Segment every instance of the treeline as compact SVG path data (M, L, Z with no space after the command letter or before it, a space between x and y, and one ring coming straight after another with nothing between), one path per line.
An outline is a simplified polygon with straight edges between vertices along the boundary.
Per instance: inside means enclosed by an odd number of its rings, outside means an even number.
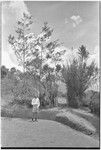
M26 71L25 73L21 72L20 70L16 70L16 68L11 68L10 70L5 67L6 66L1 66L1 96L3 97L5 95L13 95L13 100L12 98L10 104L16 104L16 103L29 106L31 105L31 101L34 96L37 96L38 92L40 92L39 99L40 97L41 106L52 105L50 106L55 106L56 104L55 98L57 97L58 89L58 85L54 82L55 78L56 77L49 72L47 75L47 69L44 68L46 74L46 78L44 79L40 82L39 78L41 78L37 75L35 75L31 72ZM50 69L49 67L48 69Z
M65 83L67 90L67 96L68 106L76 108L81 107L83 104L83 98L85 94L85 92L94 81L96 82L96 81L98 74L98 69L96 66L94 61L92 61L92 63L88 65L87 62L88 57L89 59L89 53L85 46L83 46L79 47L77 55L78 55L78 59L74 58L73 59L70 63L64 66L62 64L62 60L64 53L65 55L66 50L61 49L61 47L62 43L57 39L53 41L51 38L53 31L53 29L49 26L47 22L45 22L40 33L37 36L33 33L29 33L30 27L33 23L32 18L30 15L23 13L23 17L17 22L16 35L18 36L14 37L13 35L9 35L8 40L9 43L17 58L19 65L23 67L23 72L19 71L12 67L9 71L6 67L2 66L1 69L2 87L4 87L9 91L13 93L13 103L15 103L26 104L30 106L30 101L33 96L39 92L40 102L41 102L41 106L47 106L45 105L53 106L57 106L58 85L56 81L60 80Z
M67 97L69 106L75 108L79 108L83 106L86 106L90 108L91 112L97 114L99 117L100 113L100 93L98 92L93 92L92 96L91 96L88 104L88 102L84 103L86 102L83 100L87 98L86 93L87 90L92 86L98 82L99 78L99 70L94 61L91 62L91 64L88 64L87 61L89 57L89 53L86 48L82 45L78 50L78 59L74 58L70 63L63 67L62 72L63 81L65 82L67 90ZM95 96L96 93L96 97L93 96ZM94 97L94 100L93 98Z
M10 70L8 69L4 66L1 67L2 88L3 90L1 94L5 92L4 91L12 93L14 95L14 99L13 102L22 104L26 104L30 106L31 99L36 95L38 90L40 93L40 98L41 106L47 106L45 105L56 106L57 104L58 90L58 86L57 82L60 80L65 83L67 91L66 97L68 105L69 106L74 108L78 108L84 105L84 100L86 90L91 86L91 84L95 83L98 78L98 69L93 60L91 64L87 65L87 61L89 54L86 48L82 45L78 50L78 56L79 59L74 58L70 63L65 66L63 66L57 65L56 68L49 67L49 65L45 64L41 69L43 77L40 81L40 75L34 73L30 71L22 72L20 70L16 70L16 68L11 68ZM90 109L93 110L93 108Z
M40 99L41 105L45 105L42 103L44 103L42 99L47 99L53 106L56 105L55 98L57 95L57 85L56 83L59 77L61 66L59 63L61 62L61 59L65 52L65 50L56 51L56 47L57 48L61 46L61 43L57 39L53 41L52 42L51 38L53 31L54 30L50 27L49 26L47 22L45 22L40 33L37 35L36 35L33 33L29 33L30 27L33 22L32 20L32 16L27 14L23 13L23 17L17 22L17 26L16 30L17 36L15 37L9 34L8 41L14 51L18 61L19 65L21 65L23 68L23 82L24 88L27 82L26 79L26 72L29 76L30 73L30 80L34 78L32 77L37 78L34 80L39 82L38 84L41 84L43 88L44 86L45 91L43 95L41 94L42 88L40 90L40 85L39 88L36 88L38 92L38 89L40 94ZM50 64L54 64L52 68L47 62L50 62ZM34 84L36 85L38 83Z

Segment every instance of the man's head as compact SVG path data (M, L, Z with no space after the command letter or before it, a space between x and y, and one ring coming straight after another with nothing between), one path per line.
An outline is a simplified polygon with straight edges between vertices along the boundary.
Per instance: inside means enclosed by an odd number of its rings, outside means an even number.
M37 95L35 93L34 98L37 98Z
M36 91L34 94L34 98L39 98L39 91Z

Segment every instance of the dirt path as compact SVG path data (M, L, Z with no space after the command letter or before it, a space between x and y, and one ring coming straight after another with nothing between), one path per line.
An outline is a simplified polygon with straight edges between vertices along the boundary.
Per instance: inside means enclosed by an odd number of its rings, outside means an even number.
M2 146L11 147L97 147L99 146L99 142L88 136L74 130L66 126L54 121L44 120L40 120L37 122L33 122L30 120L17 119L1 118L1 128L2 142L1 140Z

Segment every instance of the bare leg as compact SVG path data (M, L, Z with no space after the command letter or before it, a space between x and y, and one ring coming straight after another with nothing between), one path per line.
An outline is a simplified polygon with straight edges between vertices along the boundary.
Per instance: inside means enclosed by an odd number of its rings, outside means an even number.
M38 117L38 112L35 112L35 121L37 121Z
M34 112L32 112L32 122L34 118L35 119L34 117L34 115L35 117Z

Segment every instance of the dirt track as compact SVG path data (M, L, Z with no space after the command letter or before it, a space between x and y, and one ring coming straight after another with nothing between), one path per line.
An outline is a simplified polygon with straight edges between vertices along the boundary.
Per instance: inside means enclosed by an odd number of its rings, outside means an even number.
M1 140L2 146L9 147L97 147L99 146L99 142L88 136L74 130L66 126L54 121L44 120L40 120L37 122L33 122L30 120L16 119L2 118L1 121L1 128L2 142Z

